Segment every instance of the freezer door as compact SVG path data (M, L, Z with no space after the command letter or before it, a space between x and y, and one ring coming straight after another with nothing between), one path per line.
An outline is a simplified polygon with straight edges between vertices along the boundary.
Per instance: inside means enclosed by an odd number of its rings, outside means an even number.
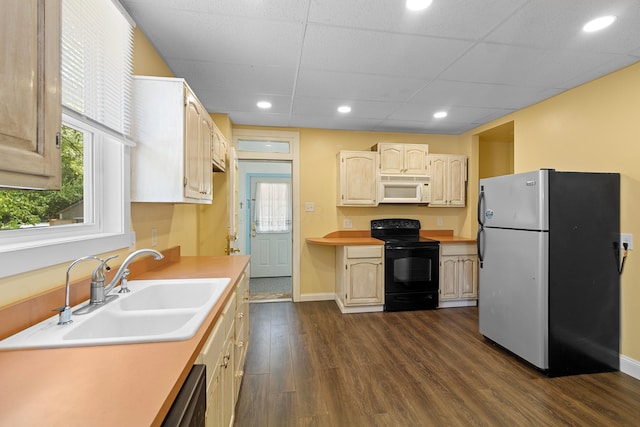
M485 227L500 228L508 228L528 230L548 230L548 169L524 173L488 178L480 180L480 193L478 211L479 222Z
M483 234L485 254L479 270L479 327L480 333L541 369L548 369L548 232L542 232L484 228Z

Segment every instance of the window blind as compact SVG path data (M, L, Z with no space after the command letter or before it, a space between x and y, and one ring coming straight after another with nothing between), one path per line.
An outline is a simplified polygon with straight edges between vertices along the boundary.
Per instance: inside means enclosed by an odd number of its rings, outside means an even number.
M132 76L132 59L133 27L127 16L122 13L121 6L113 3L114 0L62 0L62 30L61 89L62 105L66 112L80 119L102 127L106 131L126 139L131 135Z

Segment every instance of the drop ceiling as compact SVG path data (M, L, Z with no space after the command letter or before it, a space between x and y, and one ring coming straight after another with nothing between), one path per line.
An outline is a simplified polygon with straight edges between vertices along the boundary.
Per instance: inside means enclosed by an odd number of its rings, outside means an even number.
M235 124L417 133L458 134L639 61L640 57L640 0L434 0L430 7L418 13L405 9L403 0L121 0L122 4L176 76L185 78L209 112L227 113ZM616 15L616 23L598 33L584 33L581 29L585 22L602 15ZM272 103L272 109L262 111L255 104L263 99ZM336 112L342 104L353 108L347 115ZM446 110L447 117L435 120L433 113Z

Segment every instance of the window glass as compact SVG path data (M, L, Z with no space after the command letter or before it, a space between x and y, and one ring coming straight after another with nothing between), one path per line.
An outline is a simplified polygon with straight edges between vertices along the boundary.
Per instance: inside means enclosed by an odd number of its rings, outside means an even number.
M290 196L290 187L288 183L276 183L258 182L256 188L255 215L255 220L256 232L261 233L280 233L290 231L291 227Z
M244 139L238 139L238 151L243 152L258 152L281 153L290 153L290 146L289 142L285 141L254 140Z
M85 182L91 182L84 177L86 152L90 152L90 135L85 139L85 133L69 126L63 125L61 135L62 179L61 190L55 191L14 190L12 189L0 190L0 230L7 230L37 227L45 227L84 223L93 219L85 213L84 197L85 191L91 191L85 188Z

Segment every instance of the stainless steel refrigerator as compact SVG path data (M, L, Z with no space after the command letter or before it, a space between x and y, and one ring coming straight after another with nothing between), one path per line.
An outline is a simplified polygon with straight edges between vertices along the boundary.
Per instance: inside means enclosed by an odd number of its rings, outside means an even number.
M479 329L481 334L552 376L619 370L620 302L619 270L620 208L620 176L614 173L558 172L554 170L540 170L531 172L481 179L478 206L479 297Z

